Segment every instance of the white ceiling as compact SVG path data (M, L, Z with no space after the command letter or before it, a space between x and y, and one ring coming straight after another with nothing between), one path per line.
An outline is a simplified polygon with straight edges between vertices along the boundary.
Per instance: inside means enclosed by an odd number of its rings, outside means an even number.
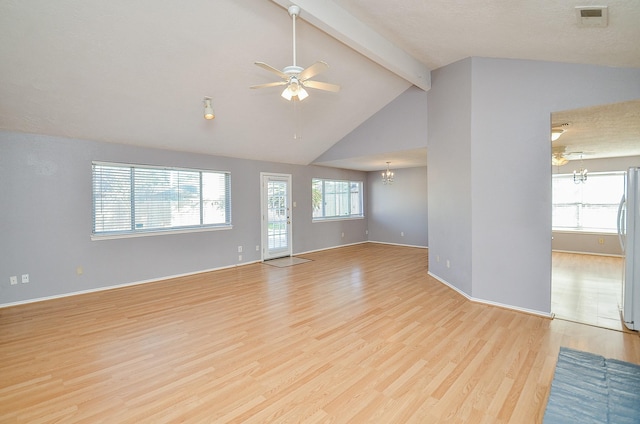
M251 91L248 86L274 81L273 76L252 63L260 60L280 69L292 63L291 19L284 8L271 0L194 0L187 2L165 1L0 0L0 125L2 129L243 158L302 164L310 163L412 84L304 21L304 9L297 24L298 64L305 67L320 59L330 64L329 70L313 79L342 85L339 94L310 90L310 98L294 106L280 97L278 88ZM574 6L593 3L558 0L521 1L427 0L337 0L333 2L432 70L470 56L530 59L640 68L640 9L636 1L618 0L605 1L610 15L608 28L578 28ZM383 168L385 162L404 163L391 153L383 157L360 157L341 165L355 169ZM206 122L202 117L204 96L212 96L217 119ZM424 150L412 153L426 161ZM305 0L321 5L329 0Z
M566 129L560 138L552 143L553 149L562 152L564 157L569 160L602 158L624 156L640 156L640 100L630 101L596 106L564 111L559 111L552 113L552 126Z

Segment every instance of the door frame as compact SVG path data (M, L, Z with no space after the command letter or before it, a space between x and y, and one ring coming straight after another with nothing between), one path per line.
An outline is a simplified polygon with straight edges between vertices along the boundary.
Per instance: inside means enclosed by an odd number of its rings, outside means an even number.
M268 245L268 228L267 205L267 194L266 186L269 178L282 180L286 180L287 184L287 208L289 213L288 218L287 238L288 252L278 257L288 257L293 255L292 238L292 231L293 227L292 222L292 175L279 173L265 172L260 172L260 202L261 224L261 261L275 259L275 257L267 257Z

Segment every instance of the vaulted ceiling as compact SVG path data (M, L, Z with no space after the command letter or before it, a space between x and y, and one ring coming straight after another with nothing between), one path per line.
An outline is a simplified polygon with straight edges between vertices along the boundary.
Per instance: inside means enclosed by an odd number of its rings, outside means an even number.
M280 87L250 90L250 85L272 82L275 76L253 64L260 60L280 69L292 64L292 22L281 0L195 0L187 2L161 1L1 0L0 11L0 125L2 129L252 159L301 164L310 163L412 85L409 81L377 62L376 52L358 52L305 20L304 7L297 25L297 64L304 67L322 59L331 67L313 79L341 85L339 94L309 89L310 98L295 104L280 98ZM348 15L350 21L384 38L430 70L472 56L544 60L622 67L640 67L640 8L635 1L608 0L608 27L579 27L573 0L543 0L537 1L411 0L399 2L384 0L300 0L304 4L325 10L327 3ZM210 95L217 118L211 122L203 119L203 98ZM365 169L371 164L342 164L346 167Z

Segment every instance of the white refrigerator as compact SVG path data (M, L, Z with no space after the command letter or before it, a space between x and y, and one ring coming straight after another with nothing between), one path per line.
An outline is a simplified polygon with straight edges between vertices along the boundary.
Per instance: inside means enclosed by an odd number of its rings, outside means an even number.
M625 257L622 299L622 314L625 325L632 330L640 330L640 167L632 167L628 169L625 181L625 191L621 201L618 213L618 232L622 249Z

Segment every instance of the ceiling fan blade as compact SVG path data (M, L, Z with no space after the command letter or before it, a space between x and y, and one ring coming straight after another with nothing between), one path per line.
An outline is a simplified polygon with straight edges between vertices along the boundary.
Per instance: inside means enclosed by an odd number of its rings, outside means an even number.
M327 70L329 65L322 61L318 61L302 71L299 75L299 79L303 81L316 75Z
M277 75L286 80L288 79L288 75L277 69L263 62L255 62L255 66L256 65L264 69Z
M249 88L252 89L266 88L270 87L281 86L285 85L288 83L285 81L281 81L279 82L275 82L262 84L250 86Z
M317 89L326 91L335 92L339 92L340 90L340 86L338 85L323 82L313 81L307 80L302 83L305 87Z

